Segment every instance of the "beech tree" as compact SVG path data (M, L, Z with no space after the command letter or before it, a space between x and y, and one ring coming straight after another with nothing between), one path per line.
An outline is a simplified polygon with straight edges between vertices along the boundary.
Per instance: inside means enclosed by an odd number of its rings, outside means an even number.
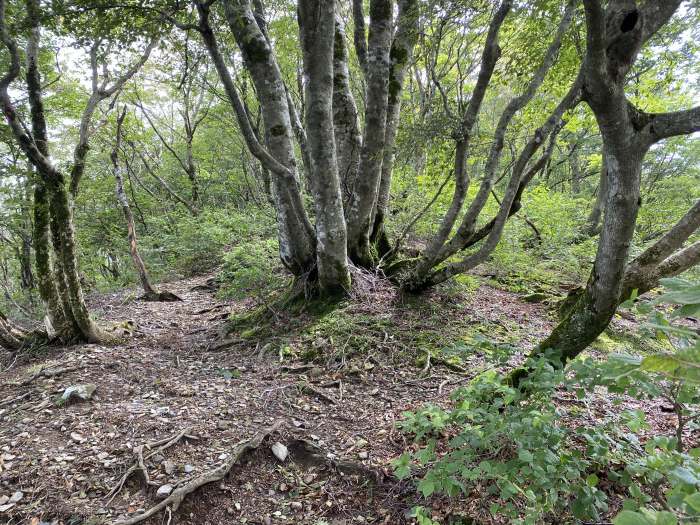
M640 180L643 158L651 147L670 137L694 133L700 130L700 106L685 110L666 113L646 113L630 102L625 91L627 76L640 51L669 20L681 5L683 1L650 2L640 5L630 0L613 0L605 8L599 0L584 0L587 30L586 49L579 75L582 82L582 98L594 113L602 137L606 179L605 209L595 262L585 288L579 295L570 311L546 339L537 346L532 355L541 355L552 350L560 363L565 363L579 354L607 327L621 301L629 297L633 290L646 291L656 285L661 276L674 275L698 262L700 248L697 242L683 250L682 245L700 225L698 202L667 234L628 265L627 259L640 204ZM521 369L512 378L517 382L525 374Z
M67 341L78 339L96 342L108 340L111 336L93 320L86 304L79 272L71 200L78 193L88 151L94 113L99 104L115 95L146 61L158 41L154 38L146 47L141 57L112 82L107 74L100 78L100 47L103 39L97 38L90 47L91 92L80 119L78 141L74 150L69 179L55 164L50 157L48 128L44 108L38 57L41 35L42 10L38 0L26 0L26 24L28 30L26 49L25 87L28 99L31 127L24 123L9 93L10 86L20 76L21 68L20 54L16 39L8 27L5 0L0 0L0 37L9 54L9 68L0 80L0 102L7 122L14 138L36 171L38 177L34 186L34 245L39 293L45 305L48 336Z

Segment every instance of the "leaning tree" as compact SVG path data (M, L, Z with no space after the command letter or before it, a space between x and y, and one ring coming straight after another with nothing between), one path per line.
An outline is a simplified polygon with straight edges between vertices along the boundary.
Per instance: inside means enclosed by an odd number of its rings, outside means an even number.
M594 113L602 137L607 181L603 221L595 261L587 283L563 319L547 338L534 349L533 356L550 355L561 365L578 355L608 326L621 300L628 298L635 289L644 292L657 285L661 277L677 274L700 262L700 243L696 242L683 249L684 244L700 226L700 203L696 203L668 232L629 264L627 260L640 204L640 181L643 160L649 149L668 138L700 131L700 106L685 110L663 113L648 113L633 104L625 91L627 77L643 46L649 45L682 4L682 0L652 1L639 5L633 0L612 0L605 6L598 0L584 0L587 31L586 50L580 69L582 99ZM523 377L524 371L519 369L512 377L516 383Z

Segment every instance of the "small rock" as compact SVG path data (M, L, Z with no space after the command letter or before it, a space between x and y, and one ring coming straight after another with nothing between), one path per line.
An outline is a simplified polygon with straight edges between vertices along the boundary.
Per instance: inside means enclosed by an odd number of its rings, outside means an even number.
M160 486L157 491L156 496L159 499L164 499L170 495L173 489L172 485L168 484L167 484Z
M101 452L97 455L97 459L101 461L102 461L106 460L109 456L109 453L105 452Z
M289 488L286 483L281 483L279 486L279 491L282 492L286 492L290 489Z
M217 423L217 429L222 431L227 430L231 427L231 422L223 420L219 420Z
M272 445L271 449L273 454L280 462L284 462L288 455L288 450L286 446L279 442L277 442Z
M186 464L184 467L184 472L188 474L193 472L195 469L192 465Z
M9 496L5 495L1 495L3 496L0 496L0 505L2 505L6 504L9 500Z
M293 510L297 511L301 511L303 508L303 506L301 502L293 501L295 502L291 502L290 506Z
M86 440L85 439L82 435L76 432L72 432L70 435L70 438L74 441L78 443L81 443Z
M361 451L360 453L359 451L358 457L363 460L364 460L368 459L369 455L367 451Z
M12 503L16 503L20 501L23 497L24 496L23 492L19 491L17 491L10 497L9 502Z
M79 400L86 401L91 399L96 389L96 384L88 384L74 385L67 387L59 399L63 403L68 403L73 400Z
M174 472L175 468L175 463L169 460L167 460L162 463L162 465L164 472L168 475L170 475Z

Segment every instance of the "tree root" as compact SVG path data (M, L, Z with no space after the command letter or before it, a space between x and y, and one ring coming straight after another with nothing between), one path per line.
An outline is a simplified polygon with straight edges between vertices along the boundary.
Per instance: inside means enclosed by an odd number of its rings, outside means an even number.
M77 366L57 367L42 367L28 378L25 380L19 383L19 385L25 386L29 384L39 377L49 378L54 377L68 372L80 370L85 367L81 365L75 365Z
M109 499L107 505L119 494L127 480L136 472L141 472L146 485L158 485L151 481L147 469L145 465L145 461L171 447L183 438L192 439L197 439L196 437L189 434L191 427L187 427L180 432L171 437L167 437L152 443L135 447L134 452L136 456L135 462L124 474L117 485L108 494ZM144 457L143 453L144 447L153 451ZM151 449L157 447L154 451Z
M298 385L301 392L306 394L315 396L325 402L334 405L338 403L335 398L327 394L321 390L313 386L308 383L302 383Z
M353 475L368 479L378 484L387 480L390 476L380 469L368 467L359 463L338 459L330 459L322 449L315 444L305 439L297 439L291 443L288 447L291 459L295 462L305 466L316 466L325 465L345 475Z
M142 522L166 508L169 513L177 510L187 496L207 484L222 480L235 465L248 453L258 448L267 437L278 430L282 426L282 421L278 421L271 426L263 430L250 439L239 442L235 447L229 459L218 467L205 473L186 484L177 488L165 499L145 512L133 517L116 521L113 525L132 525Z

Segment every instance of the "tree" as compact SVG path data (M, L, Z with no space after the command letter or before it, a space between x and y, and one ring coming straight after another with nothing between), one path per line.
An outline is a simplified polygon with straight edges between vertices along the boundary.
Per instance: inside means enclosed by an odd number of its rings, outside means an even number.
M27 23L30 32L27 41L26 87L31 116L31 131L22 121L9 94L8 88L20 75L20 57L17 43L8 30L5 0L0 0L0 36L9 53L10 60L8 70L0 81L0 103L14 138L39 176L34 191L34 240L39 292L46 307L49 321L47 331L52 338L55 334L62 340L80 339L95 342L110 340L110 335L97 325L91 316L85 301L79 273L71 198L77 194L85 166L85 161L89 148L90 126L94 112L100 102L111 97L120 90L144 63L157 42L154 38L147 46L142 56L130 67L110 84L108 75L99 80L98 55L101 39L97 39L90 48L91 82L91 94L85 106L79 126L79 138L74 151L70 175L70 194L66 186L67 181L63 172L51 160L38 59L41 31L42 12L38 0L27 0Z
M627 267L627 259L640 203L640 180L644 156L652 146L670 137L692 133L700 130L700 107L668 113L647 113L634 106L629 100L625 91L627 76L640 51L669 20L683 2L676 0L662 3L650 2L638 7L635 1L619 0L610 2L606 8L597 0L584 0L587 31L587 49L579 72L583 82L583 99L593 112L602 136L608 188L606 196L605 211L595 262L586 286L569 312L548 337L532 351L535 356L553 352L559 365L578 356L607 327L621 301L635 287L643 290L658 281L660 270L670 276L688 267L699 256L697 243L673 255L698 227L698 203L692 208L672 230ZM510 378L517 383L526 372L519 370Z
M114 145L110 155L115 181L115 191L118 202L122 209L127 225L129 248L130 254L144 292L143 300L150 301L176 301L181 300L177 296L169 292L158 292L152 285L144 262L139 252L137 239L136 226L127 195L124 189L124 182L122 174L122 169L119 162L119 152L121 147L122 127L125 118L127 114L126 104L117 118L116 135Z

